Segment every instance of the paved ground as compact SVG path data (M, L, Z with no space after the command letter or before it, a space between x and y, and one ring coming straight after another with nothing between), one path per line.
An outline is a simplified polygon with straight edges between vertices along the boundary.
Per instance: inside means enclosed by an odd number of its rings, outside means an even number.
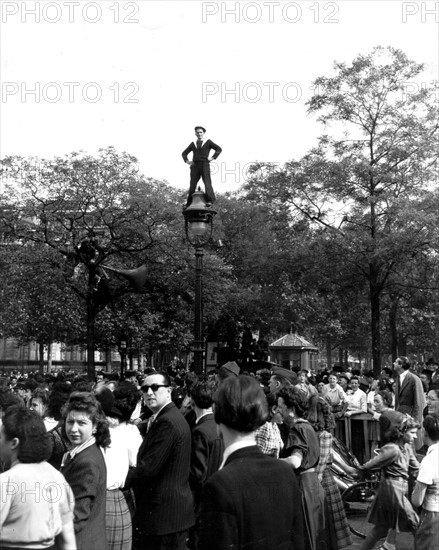
M414 540L412 535L407 533L401 533L397 536L396 545L397 550L414 550ZM347 550L360 550L363 540L356 536L352 535L353 543Z

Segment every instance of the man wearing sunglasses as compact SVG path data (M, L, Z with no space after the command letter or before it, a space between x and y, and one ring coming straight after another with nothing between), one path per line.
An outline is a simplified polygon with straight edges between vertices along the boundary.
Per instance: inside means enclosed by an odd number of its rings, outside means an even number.
M149 374L145 379L141 388L144 401L153 414L149 420L146 434L137 456L137 466L130 471L127 477L125 488L133 487L136 498L136 512L133 522L133 550L157 550L163 548L171 550L185 550L187 531L194 523L194 515L192 495L189 483L189 477L191 453L191 435L189 425L171 399L171 385L167 373L158 372Z

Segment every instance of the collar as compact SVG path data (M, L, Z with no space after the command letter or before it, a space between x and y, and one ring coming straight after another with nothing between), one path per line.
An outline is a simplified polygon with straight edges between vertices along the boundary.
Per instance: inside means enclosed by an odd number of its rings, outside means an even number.
M96 443L96 439L94 435L92 435L89 439L80 445L72 448L71 450L63 455L61 467L63 467L65 464L67 460L71 460L78 454L89 447L95 444Z
M157 417L163 410L166 407L171 403L172 403L172 400L171 400L160 408L156 413L152 414L150 418L152 418L154 422L155 421Z
M255 440L250 441L249 440L245 441L238 441L233 443L226 448L223 455L223 460L219 468L220 471L224 466L229 456L238 450L244 448L252 446L255 446L256 444Z
M201 419L208 415L212 415L213 413L212 409L208 409L207 411L202 414L196 419L195 424L198 424Z
M207 140L205 137L202 141L201 139L202 143L202 147L204 145ZM193 141L193 142L196 148L197 146L197 142L198 140L197 139Z

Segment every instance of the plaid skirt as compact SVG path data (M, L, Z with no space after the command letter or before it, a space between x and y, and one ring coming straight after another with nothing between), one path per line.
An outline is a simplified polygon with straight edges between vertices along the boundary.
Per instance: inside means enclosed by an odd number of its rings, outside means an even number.
M114 490L107 490L106 495L106 531L108 546L108 550L131 550L132 546L132 525L130 512L127 503L123 494L119 489Z
M331 542L331 548L335 550L341 550L351 545L352 543L352 539L346 516L345 510L339 489L328 467L323 472L321 483L325 492L329 510L329 523Z

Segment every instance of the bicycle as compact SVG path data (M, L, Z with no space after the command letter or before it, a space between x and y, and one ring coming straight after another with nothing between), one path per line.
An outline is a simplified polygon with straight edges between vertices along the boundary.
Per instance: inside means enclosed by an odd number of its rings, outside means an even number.
M369 511L378 489L379 481L379 474L375 473L371 473L366 480L355 483L346 489L342 494L342 499L344 506L349 527L352 533L362 538L366 538L369 530L374 526L368 522Z

